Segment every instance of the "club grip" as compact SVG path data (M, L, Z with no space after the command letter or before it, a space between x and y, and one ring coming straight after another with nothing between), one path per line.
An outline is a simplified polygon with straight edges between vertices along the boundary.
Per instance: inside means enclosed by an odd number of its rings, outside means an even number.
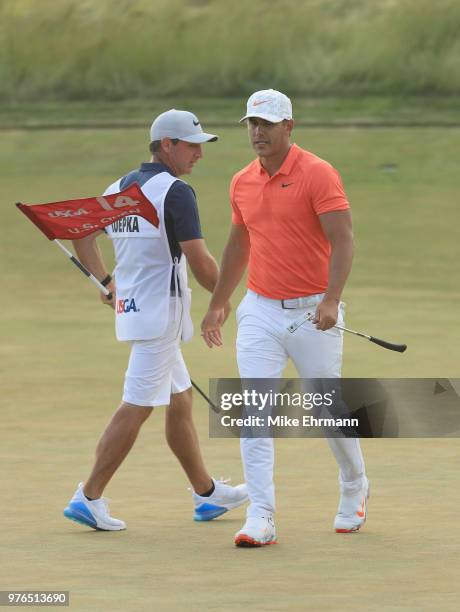
M109 300L111 300L113 296L112 292L111 292L107 294L106 298Z
M378 338L372 336L368 339L372 342L387 349L398 352L403 352L407 349L407 345L405 344L396 344L388 342Z

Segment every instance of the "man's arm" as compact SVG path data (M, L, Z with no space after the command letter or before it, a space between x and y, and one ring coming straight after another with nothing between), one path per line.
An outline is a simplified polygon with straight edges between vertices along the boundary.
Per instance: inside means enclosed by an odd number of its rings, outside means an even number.
M203 337L205 341L210 348L214 345L218 346L222 345L221 333L220 329L224 322L223 309L242 277L248 261L250 248L249 236L245 225L233 225L226 246L224 250L219 278L210 302L209 308L202 322L201 328Z
M319 217L322 228L331 245L331 254L329 264L329 282L324 298L317 308L315 317L316 327L324 331L331 328L336 324L338 316L338 308L344 286L351 270L354 248L353 241L352 220L350 210L323 213Z
M193 274L199 284L212 293L216 285L219 273L219 268L214 258L209 252L203 239L194 239L178 243L186 257ZM231 309L230 303L227 301L223 307L223 321L227 319Z
M203 238L190 240L179 242L181 249L185 256L195 278L200 285L212 293L216 285L219 272L218 266L214 258L209 251Z
M97 243L96 238L104 232L97 231L81 239L72 241L72 243L78 258L85 267L100 281L104 279L108 274L107 269L103 260L101 252ZM100 292L101 301L105 304L110 305L113 309L115 306L115 284L113 280L106 287L112 294L111 300L108 300L106 295Z

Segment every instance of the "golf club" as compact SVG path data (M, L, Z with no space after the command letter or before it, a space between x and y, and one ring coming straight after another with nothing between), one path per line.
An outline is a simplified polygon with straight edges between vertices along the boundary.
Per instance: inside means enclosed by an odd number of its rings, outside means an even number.
M191 382L192 385L205 400L216 414L220 414L221 411L219 409L208 397L192 379Z
M407 349L407 344L397 344L386 341L342 326L334 325L335 328L367 339L371 342L389 350L395 351L401 353ZM315 315L307 312L299 320L294 322L287 328L290 333L293 333L306 322L313 322Z

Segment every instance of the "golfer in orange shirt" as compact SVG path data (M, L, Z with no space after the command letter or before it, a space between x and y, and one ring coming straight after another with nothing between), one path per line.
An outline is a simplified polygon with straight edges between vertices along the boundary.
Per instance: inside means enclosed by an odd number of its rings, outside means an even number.
M329 163L290 142L293 125L291 100L280 92L271 89L256 92L248 99L246 115L240 120L247 123L249 138L258 158L235 175L231 183L232 229L224 252L219 279L202 324L202 335L209 347L222 345L221 329L224 319L224 308L248 265L248 292L238 308L237 360L241 378L280 378L290 357L301 378L333 378L341 376L343 338L335 323L343 324L343 307L341 295L352 265L353 239L350 209L339 174ZM274 519L275 501L273 478L274 447L272 438L241 438L241 451L250 501L245 525L235 536L236 546L260 546L276 542ZM339 467L340 501L334 524L335 531L343 533L356 531L365 523L369 485L358 438L327 437ZM309 308L315 312L314 324L303 325L292 335L286 329Z

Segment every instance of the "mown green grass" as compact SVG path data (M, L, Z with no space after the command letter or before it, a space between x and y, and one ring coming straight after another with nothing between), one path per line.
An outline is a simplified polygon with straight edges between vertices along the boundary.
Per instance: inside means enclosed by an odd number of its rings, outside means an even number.
M323 440L277 440L278 545L259 551L239 551L232 546L232 535L245 520L241 509L210 525L193 525L185 477L163 441L161 408L145 425L136 446L108 488L114 514L128 521L128 530L120 534L94 533L65 521L61 513L77 482L89 472L98 436L120 398L129 347L114 341L112 312L98 303L97 291L14 206L16 200L33 203L98 194L117 177L146 159L147 130L67 130L46 132L4 131L0 147L2 232L0 260L2 265L1 378L3 423L0 438L0 479L3 495L1 589L70 589L74 610L210 610L224 612L247 606L255 610L356 611L458 609L458 544L455 538L459 496L456 440L363 440L368 472L374 485L369 522L357 537L338 539L331 529L337 501L336 466ZM356 377L459 377L460 352L458 266L459 256L456 170L459 162L460 130L296 130L295 141L329 160L341 171L353 208L357 249L354 268L345 292L348 325L410 346L405 354L391 353L358 338L346 337L343 373ZM205 156L189 179L197 191L204 233L211 250L219 257L229 228L228 180L252 155L242 129L220 129L221 141L205 146ZM206 389L208 377L236 375L234 344L235 326L233 315L224 329L225 347L209 351L198 336L183 348L192 377ZM195 396L196 421L207 465L214 476L242 477L237 440L208 439L206 406ZM194 284L193 316L198 325L206 307L208 295ZM109 262L110 245L102 241Z
M227 98L181 96L172 98L132 99L116 101L45 101L0 104L0 129L20 128L39 129L73 127L106 128L121 127L142 127L152 121L152 118L170 108L186 109L191 108L198 109L199 119L210 126L238 127L238 120L245 112L247 99L243 96ZM345 126L385 127L456 126L460 125L460 105L458 97L378 96L349 96L316 98L292 97L296 125L314 127Z
M458 94L460 90L459 50L460 8L456 0L372 0L303 1L235 0L230 4L224 0L137 0L61 1L3 0L0 6L0 98L7 101L63 100L151 98L204 92L212 97L245 94L268 87L284 89L292 95L400 94Z
M350 326L387 339L409 343L409 351L404 355L387 352L351 336L346 339L345 374L355 376L453 376L457 374L460 353L456 321L459 292L456 265L460 257L460 247L457 237L457 196L456 169L458 164L460 132L456 130L313 130L297 129L294 140L334 163L341 172L353 209L356 243L354 268L346 289L347 321ZM13 206L16 200L32 203L97 194L108 184L146 158L146 132L141 130L93 131L64 130L60 132L5 131L0 154L2 173L2 208L7 230L2 240L2 255L7 295L13 296L15 306L5 311L6 333L13 347L20 337L25 342L34 342L37 333L43 334L44 318L51 327L59 314L60 340L85 325L102 325L110 346L116 351L111 335L111 313L97 305L97 297L92 287L67 261ZM229 228L228 183L233 173L252 158L243 127L239 130L220 129L220 142L205 146L205 155L190 179L198 194L204 234L211 250L219 259ZM210 355L198 338L184 348L190 360L201 364L191 372L205 385L208 377L235 373L233 350L234 324L232 318L226 328L226 347ZM197 287L194 293L194 315L198 324L209 297ZM26 320L18 315L19 303L21 311L30 304ZM18 352L19 359L30 359L31 354ZM81 355L83 347L77 346L74 354Z

